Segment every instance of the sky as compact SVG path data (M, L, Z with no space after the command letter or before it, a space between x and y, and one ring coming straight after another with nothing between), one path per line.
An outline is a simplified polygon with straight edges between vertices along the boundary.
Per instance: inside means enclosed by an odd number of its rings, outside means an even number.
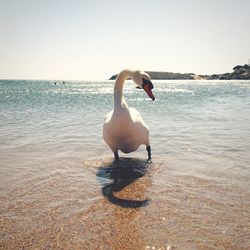
M187 73L206 74L230 72L235 65L248 63L250 56L250 0L244 0L128 0L124 1L118 0L0 0L0 79L35 79L88 80L104 80L125 68L145 70Z

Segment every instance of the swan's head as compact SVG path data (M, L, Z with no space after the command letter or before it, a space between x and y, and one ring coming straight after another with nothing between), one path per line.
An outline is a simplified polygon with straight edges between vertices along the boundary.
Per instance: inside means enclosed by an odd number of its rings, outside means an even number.
M154 87L151 81L150 76L146 73L142 71L134 71L132 78L135 83L137 84L138 88L143 89L145 89L144 90L152 100L155 100L155 98L153 94L152 90Z

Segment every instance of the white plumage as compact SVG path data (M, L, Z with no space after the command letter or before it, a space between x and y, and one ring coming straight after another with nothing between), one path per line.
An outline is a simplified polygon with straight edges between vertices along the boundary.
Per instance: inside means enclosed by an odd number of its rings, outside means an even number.
M133 108L129 108L123 96L123 87L124 83L127 78L131 78L139 87L144 89L150 97L154 100L154 97L152 91L153 86L150 79L149 75L144 72L139 71L123 70L118 76L115 83L114 90L114 109L105 116L103 127L103 136L104 140L109 146L115 155L116 160L118 157L118 149L125 153L129 153L137 150L140 145L144 144L147 146L148 156L149 160L151 156L149 140L149 129L143 120L140 114L137 110Z

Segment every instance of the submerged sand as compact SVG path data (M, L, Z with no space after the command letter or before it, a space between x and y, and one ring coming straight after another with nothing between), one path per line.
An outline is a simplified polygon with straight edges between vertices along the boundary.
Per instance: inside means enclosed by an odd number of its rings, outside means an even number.
M171 164L156 159L151 163L141 159L123 158L119 162L115 162L111 159L93 160L72 163L72 159L52 162L40 162L41 166L46 164L48 172L44 173L42 169L26 174L21 169L17 170L15 179L6 176L5 180L2 184L1 201L1 249L169 249L250 249L250 229L249 192L246 187L231 182L202 175L184 174Z

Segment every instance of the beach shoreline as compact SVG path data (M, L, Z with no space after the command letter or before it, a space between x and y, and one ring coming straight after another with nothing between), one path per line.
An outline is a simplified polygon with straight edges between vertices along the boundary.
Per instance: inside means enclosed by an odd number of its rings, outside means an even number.
M61 165L59 170L55 163L51 163L51 173L39 178L26 180L20 186L14 184L8 191L8 196L2 198L3 205L1 217L1 249L17 249L21 247L26 249L43 248L52 249L58 248L71 249L171 249L197 248L201 249L215 247L230 249L246 249L249 245L249 221L245 220L249 214L247 207L248 190L236 185L221 186L221 180L206 179L190 174L183 174L176 168L167 162L156 161L150 164L144 160L136 158L122 158L120 163L113 163L112 157L102 160L95 159L73 164L69 160L70 167ZM164 190L160 187L163 181L168 184ZM55 174L55 170L61 173Z
M113 108L113 82L71 82L56 85L51 81L0 81L0 117L1 121L0 132L0 212L1 231L0 236L0 249L175 249L248 249L250 244L249 197L250 174L249 169L249 129L250 85L244 81L227 82L223 81L180 82L168 81L154 82L155 103L148 99L143 92L130 85L125 86L124 92L128 105L139 110L150 129L150 141L152 152L152 163L148 164L145 146L130 154L120 154L121 160L117 163L113 162L113 154L102 139L102 124L104 115Z

